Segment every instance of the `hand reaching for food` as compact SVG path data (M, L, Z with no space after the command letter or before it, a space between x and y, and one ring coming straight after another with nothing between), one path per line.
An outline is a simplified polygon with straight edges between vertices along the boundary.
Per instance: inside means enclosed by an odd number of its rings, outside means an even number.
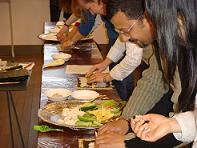
M91 77L87 77L88 83L89 84L97 82L106 82L104 83L112 81L112 78L109 73L102 73L96 72L98 73L95 73L91 75L89 76Z

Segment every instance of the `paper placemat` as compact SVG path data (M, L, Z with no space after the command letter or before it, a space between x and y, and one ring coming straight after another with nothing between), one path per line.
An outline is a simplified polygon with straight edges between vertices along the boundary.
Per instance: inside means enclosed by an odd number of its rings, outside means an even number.
M92 65L67 65L66 68L65 73L68 74L85 74L94 66ZM108 68L102 73L109 73L109 68Z

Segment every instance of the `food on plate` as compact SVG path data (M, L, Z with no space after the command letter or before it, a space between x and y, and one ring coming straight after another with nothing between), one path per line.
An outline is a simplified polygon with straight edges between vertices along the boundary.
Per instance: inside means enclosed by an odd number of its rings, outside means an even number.
M53 59L54 60L62 59L63 60L66 62L67 61L72 57L72 55L64 53L58 53L54 54L51 56Z
M70 97L71 91L70 90L63 88L52 88L48 89L44 92L46 96L47 96L49 100L54 101L62 101L68 98L69 95Z
M62 98L64 96L58 93L56 93L52 95L52 98Z
M118 103L116 101L112 100L109 100L105 101L101 102L103 103L97 104L93 102L89 103L83 103L85 104L81 105L80 110L85 112L85 114L81 116L78 116L78 121L76 123L77 126L84 127L99 127L103 125L103 124L107 122L111 119L115 117L116 117L120 116L121 112L121 110Z
M69 125L75 125L79 127L99 127L103 125L103 124L107 122L114 117L116 117L120 115L121 113L121 111L119 107L117 102L113 100L109 100L105 101L101 102L103 103L97 104L94 102L88 102L78 106L70 108L65 108L62 110L62 114L60 114L64 117L62 119L58 119L57 122L61 124L63 123Z
M63 65L65 62L64 60L60 59L56 60L50 62L45 65L45 69L47 67L51 67Z
M92 110L90 109L95 109L96 108L96 104L93 102L86 102L88 103L84 103L81 107L80 110L83 111Z
M81 112L79 106L71 108L64 108L62 112L62 116L64 117L64 123L68 125L75 125L76 121L78 120L78 116L82 116L86 113L82 111Z
M113 120L119 116L121 115L122 109L125 105L125 103L121 101L122 102L117 102L113 100L96 100L88 102L85 103L74 100L66 100L68 101L64 101L52 103L47 105L39 110L39 117L45 121L52 124L68 127L72 129L93 129L101 127L104 124L108 122Z
M57 37L56 34L58 33L51 32L49 33L39 35L39 38L43 40L57 41Z

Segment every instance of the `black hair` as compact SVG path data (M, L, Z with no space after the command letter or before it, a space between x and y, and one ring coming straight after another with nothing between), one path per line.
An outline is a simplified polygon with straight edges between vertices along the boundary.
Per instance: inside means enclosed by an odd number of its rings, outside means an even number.
M159 47L161 57L163 56L164 65L163 71L168 83L172 83L174 76L176 67L178 67L179 74L181 82L181 88L182 88L180 96L179 94L178 107L178 111L186 111L194 109L194 104L197 86L197 53L197 27L196 0L146 0L146 9L152 22L155 26L156 30L156 36ZM177 18L181 17L182 23L183 23L184 37L180 35L180 23L177 22Z
M109 0L107 6L107 16L110 20L118 11L121 11L125 13L127 17L134 19L138 19L139 17L140 16L144 14L144 9L145 11L144 4L144 0Z
M178 53L178 63L179 73L181 81L181 85L182 89L181 93L179 97L179 109L185 111L189 110L193 110L195 106L195 98L197 91L197 1L195 0L176 0L177 5L177 9L178 15L184 16L183 17L183 24L185 28L185 34L186 38L184 39L180 38L178 34L177 39L177 45L179 50Z

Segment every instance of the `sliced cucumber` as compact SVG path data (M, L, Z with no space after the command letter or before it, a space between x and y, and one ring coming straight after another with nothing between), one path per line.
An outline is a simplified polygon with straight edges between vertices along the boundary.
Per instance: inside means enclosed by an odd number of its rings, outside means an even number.
M98 127L102 126L104 124L99 123L101 122L93 121L93 126Z
M81 121L89 122L96 121L96 117L94 115L88 114L87 113L82 116L78 116L78 119Z
M87 103L83 104L83 105L80 109L81 111L85 111L95 109L96 108L96 104L94 103Z
M115 107L117 104L117 102L113 100L107 100L103 102L102 101L101 106L111 107Z

